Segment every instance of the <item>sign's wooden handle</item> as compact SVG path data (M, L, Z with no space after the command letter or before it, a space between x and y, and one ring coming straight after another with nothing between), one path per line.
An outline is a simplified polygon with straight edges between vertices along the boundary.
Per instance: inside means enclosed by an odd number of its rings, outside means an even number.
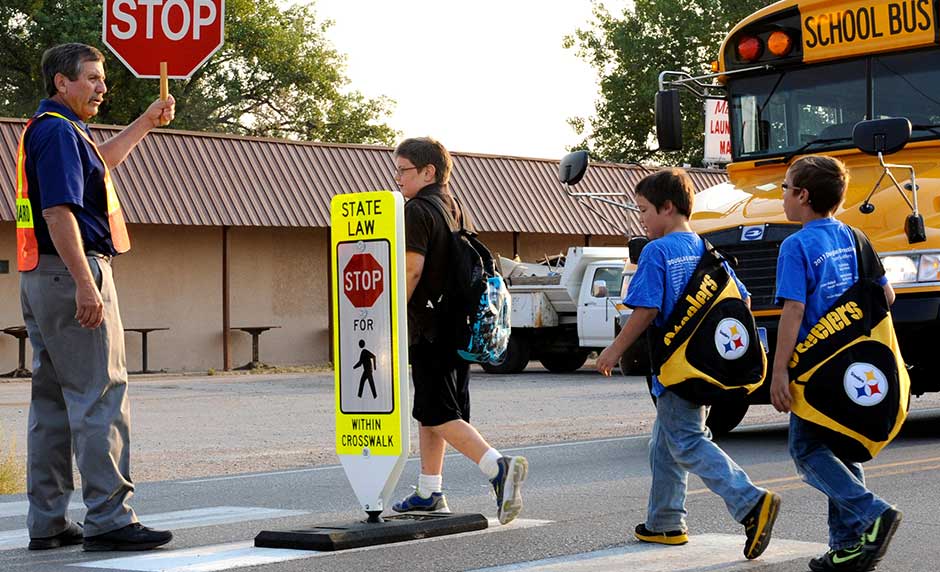
M160 96L161 100L166 101L168 98L169 93L168 90L168 81L167 62L160 62Z

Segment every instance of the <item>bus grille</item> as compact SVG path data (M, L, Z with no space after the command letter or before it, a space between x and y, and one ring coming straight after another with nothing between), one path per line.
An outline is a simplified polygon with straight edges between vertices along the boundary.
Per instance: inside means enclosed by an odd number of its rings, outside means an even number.
M702 235L707 240L728 258L732 260L735 273L751 294L752 298L751 305L752 310L775 309L774 298L776 283L776 269L780 246L785 238L800 229L800 225L784 224L765 224L763 236L761 240L742 241L742 227L731 228Z
M753 310L773 308L775 288L776 267L780 243L773 243L762 242L758 243L740 243L715 247L727 257L737 260L737 264L733 268L738 278L745 286L751 294L752 298L751 306Z

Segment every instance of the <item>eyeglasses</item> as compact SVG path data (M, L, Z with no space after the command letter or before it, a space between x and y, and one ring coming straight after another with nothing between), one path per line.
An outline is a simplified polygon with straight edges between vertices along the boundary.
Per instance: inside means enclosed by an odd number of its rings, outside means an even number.
M781 184L781 188L785 191L793 190L795 191L803 189L806 189L803 187L799 187L792 185L790 185L785 182Z
M393 173L394 178L395 177L399 177L400 178L406 172L413 169L417 170L419 168L414 166L413 166L411 167L396 167Z

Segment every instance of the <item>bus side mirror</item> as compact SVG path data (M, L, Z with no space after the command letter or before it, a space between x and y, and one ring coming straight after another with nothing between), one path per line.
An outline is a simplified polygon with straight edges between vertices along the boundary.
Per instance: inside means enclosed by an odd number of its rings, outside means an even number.
M911 137L912 127L910 121L903 117L863 121L856 124L853 131L853 144L864 153L876 156L880 153L886 155L901 151Z
M636 265L638 262L642 250L650 241L646 236L634 236L629 239L628 246L630 262Z
M884 156L902 150L911 137L912 125L906 117L895 117L882 119L863 121L856 124L853 131L853 142L858 149L865 153L878 156L880 164L884 170L871 192L859 207L862 214L871 214L876 209L870 201L885 176L889 176L895 187L913 211L905 218L905 233L910 244L927 241L925 219L918 209L916 176L914 166L908 165L885 164ZM912 200L908 199L900 185L891 172L891 167L908 169L910 173L910 181L905 187L912 193Z
M660 151L678 151L683 148L682 131L682 123L678 90L661 90L656 93L655 100L655 115L657 137Z
M559 171L559 180L566 185L575 185L582 179L589 165L589 156L587 151L578 151L567 154L560 162Z

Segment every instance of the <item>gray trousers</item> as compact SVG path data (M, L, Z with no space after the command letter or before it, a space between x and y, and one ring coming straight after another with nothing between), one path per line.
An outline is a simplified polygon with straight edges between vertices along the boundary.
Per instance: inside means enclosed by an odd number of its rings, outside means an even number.
M129 410L123 329L110 263L104 258L89 255L88 261L101 293L104 306L103 323L96 329L82 328L76 319L75 283L62 259L53 255L41 255L38 267L33 271L21 273L21 301L24 319L33 351L33 372L27 448L27 493L29 504L27 523L31 538L53 536L65 530L68 524L66 512L74 488L72 464L73 451L81 475L83 499L87 509L84 525L85 536L100 535L138 521L128 502L135 488L130 478Z

